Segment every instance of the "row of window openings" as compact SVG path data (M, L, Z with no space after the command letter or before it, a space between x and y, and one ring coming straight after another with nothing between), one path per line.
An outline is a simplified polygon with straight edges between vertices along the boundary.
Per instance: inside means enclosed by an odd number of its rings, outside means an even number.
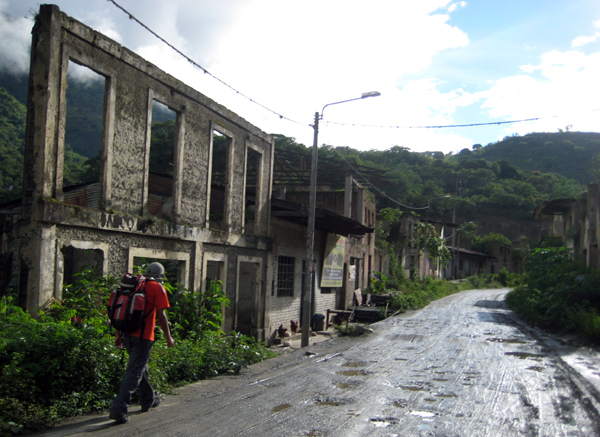
M79 273L86 270L91 271L95 277L103 276L104 252L99 249L81 249L70 246L64 246L61 250L64 264L63 271L63 282L66 284L74 284L79 278ZM165 267L165 277L171 284L181 283L185 283L186 261L170 259L134 257L133 261L134 269L132 273L137 274L143 273L146 266L152 262L159 262ZM225 263L221 261L208 260L206 264L206 284L208 285L213 281L224 281L224 275Z
M63 181L63 199L66 204L99 209L100 189L100 165L102 161L102 137L106 81L104 77L87 68L70 62L66 95L67 103ZM173 178L175 167L175 144L177 136L177 113L164 104L154 100L152 105L147 208L149 215L160 218L172 219L173 207ZM224 229L228 191L227 181L229 169L228 157L232 139L217 130L212 131L212 152L211 193L208 219L211 227ZM250 231L254 228L251 224L255 219L255 203L258 186L261 154L248 147L245 174L246 199L244 223L246 230Z

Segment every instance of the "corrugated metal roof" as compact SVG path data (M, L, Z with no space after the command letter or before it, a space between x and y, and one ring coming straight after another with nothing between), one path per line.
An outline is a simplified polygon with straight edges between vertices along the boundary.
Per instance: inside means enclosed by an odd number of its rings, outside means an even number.
M65 190L63 200L66 204L77 206L97 209L99 205L99 198L100 186L98 182L97 182L86 185L73 187L67 187Z

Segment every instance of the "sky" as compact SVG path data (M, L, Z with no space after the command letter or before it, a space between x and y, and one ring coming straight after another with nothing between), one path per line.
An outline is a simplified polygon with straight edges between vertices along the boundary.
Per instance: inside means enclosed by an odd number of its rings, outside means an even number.
M113 0L208 72L197 68L138 24L109 0L54 0L63 12L108 36L265 131L295 138L300 143L313 146L315 112L320 114L318 143L364 150L385 150L397 145L418 152L432 151L457 152L477 144L486 145L512 135L563 130L600 132L600 1L596 0L360 0ZM32 0L0 0L0 71L22 72L28 69L32 21L40 3ZM382 96L359 99L363 92L378 91ZM452 127L448 126L494 123L486 126ZM501 122L536 118L526 122L495 124ZM349 99L359 100L331 105Z

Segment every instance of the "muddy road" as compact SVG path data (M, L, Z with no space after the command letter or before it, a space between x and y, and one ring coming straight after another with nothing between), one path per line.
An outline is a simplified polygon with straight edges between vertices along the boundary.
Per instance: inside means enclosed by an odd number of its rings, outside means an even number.
M130 423L115 426L106 416L88 416L40 435L61 436L371 436L600 436L599 394L593 380L600 375L594 352L559 343L521 324L503 302L506 290L471 290L436 301L424 309L388 319L373 326L376 332L360 339L336 338L258 364L236 376L223 376L179 389L177 396L168 396L157 410L142 414L132 407ZM589 372L584 378L576 367Z

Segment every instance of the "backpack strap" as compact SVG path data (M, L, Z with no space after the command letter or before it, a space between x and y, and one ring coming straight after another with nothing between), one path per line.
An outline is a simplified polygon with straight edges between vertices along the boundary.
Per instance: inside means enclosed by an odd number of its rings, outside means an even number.
M136 287L135 292L141 292L145 294L145 285L146 281L153 281L158 282L152 277L146 277L140 274L137 279L138 281ZM140 330L140 339L144 339L145 330L146 322L146 318L153 312L154 308L151 310L142 317L142 324Z

